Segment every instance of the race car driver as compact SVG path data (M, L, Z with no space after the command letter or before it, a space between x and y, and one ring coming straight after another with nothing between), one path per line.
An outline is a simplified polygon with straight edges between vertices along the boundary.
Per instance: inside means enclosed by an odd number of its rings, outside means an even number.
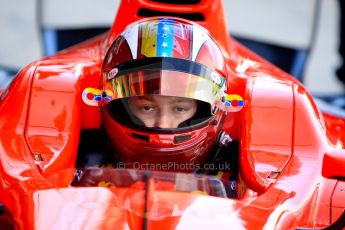
M121 167L156 170L218 174L227 182L230 196L238 196L237 176L238 165L231 165L236 159L236 152L232 151L230 146L231 140L230 136L222 130L223 122L226 113L223 99L225 95L227 70L225 60L219 47L204 28L194 23L185 20L174 18L153 18L141 20L130 25L116 38L105 55L102 70L102 80L103 98L100 104L101 118L111 151L117 162L121 162Z

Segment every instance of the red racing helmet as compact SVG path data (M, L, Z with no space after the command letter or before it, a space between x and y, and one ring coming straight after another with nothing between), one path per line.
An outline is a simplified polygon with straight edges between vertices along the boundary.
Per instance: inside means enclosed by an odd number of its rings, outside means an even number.
M197 24L186 20L175 18L151 18L138 21L128 26L115 40L110 47L105 56L102 68L102 82L103 96L100 105L102 124L109 139L109 144L115 156L128 167L133 167L143 169L190 172L196 170L205 162L210 159L217 146L222 124L225 113L222 108L226 82L226 66L224 58L220 49L204 28ZM139 111L146 114L157 110L159 114L163 109L147 106L145 100L152 100L157 97L162 99L164 107L172 97L178 104L185 99L193 102L196 107L187 119L182 121L175 127L161 127L155 124L147 125L146 121L134 111L131 104L133 99L138 98L145 101L139 106ZM172 110L178 114L191 110L172 104ZM177 122L174 116L165 118Z

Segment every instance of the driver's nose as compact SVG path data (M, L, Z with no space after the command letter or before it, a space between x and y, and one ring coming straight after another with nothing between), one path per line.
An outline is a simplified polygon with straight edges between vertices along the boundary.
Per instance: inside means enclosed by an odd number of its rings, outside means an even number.
M174 127L171 116L170 117L168 113L164 113L164 112L160 114L158 118L157 116L156 125L156 127L163 128L176 128L178 127Z

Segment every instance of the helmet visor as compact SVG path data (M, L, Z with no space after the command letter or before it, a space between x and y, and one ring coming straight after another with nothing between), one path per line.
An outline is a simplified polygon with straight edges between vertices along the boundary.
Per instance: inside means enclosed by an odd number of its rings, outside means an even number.
M203 65L191 61L173 58L147 58L145 59L140 59L129 62L116 67L105 73L106 82L103 87L106 93L106 101L136 96L153 95L169 96L193 99L209 103L212 108L221 101L222 97L224 96L225 78L216 72Z
M110 101L108 108L111 114L119 120L127 120L130 124L134 124L146 127L152 127L168 129L184 127L199 124L211 117L224 96L225 78L216 72L201 64L187 60L172 58L147 58L145 59L138 59L118 66L105 73L104 90L105 94L103 102L105 105Z

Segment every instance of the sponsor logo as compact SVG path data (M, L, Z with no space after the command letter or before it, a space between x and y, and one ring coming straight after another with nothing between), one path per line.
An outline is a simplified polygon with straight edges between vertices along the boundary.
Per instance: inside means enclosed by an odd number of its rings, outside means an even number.
M111 80L112 79L116 76L118 72L118 68L114 68L110 70L107 75L107 80Z
M235 94L228 94L230 95L225 95L224 100L224 109L228 112L236 112L240 111L243 107L244 106L244 102L243 98L239 95Z
M212 72L211 75L212 80L217 84L220 85L222 84L222 78L218 73L214 72Z
M104 100L109 101L111 100L112 96L113 95L111 91L107 90L105 92L102 92L102 90L89 87L87 88L85 88L82 94L82 99L84 103L90 106L98 106L100 101L104 98ZM101 94L103 93L103 95Z

